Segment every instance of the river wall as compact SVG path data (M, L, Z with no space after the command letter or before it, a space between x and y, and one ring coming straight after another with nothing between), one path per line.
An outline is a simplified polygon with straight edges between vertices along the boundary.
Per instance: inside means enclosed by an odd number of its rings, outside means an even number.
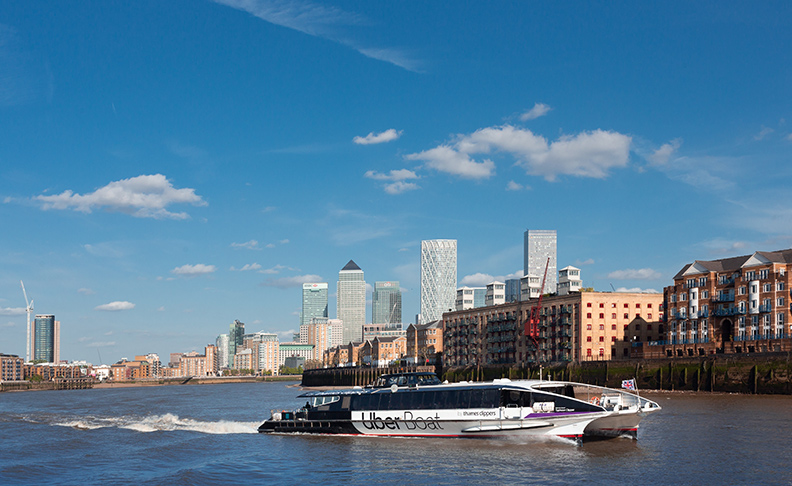
M754 356L736 355L696 358L678 358L643 360L571 363L534 367L496 366L448 368L443 371L442 378L451 381L487 381L496 378L525 379L538 379L541 371L542 379L553 379L579 382L616 388L620 388L623 380L636 379L638 389L725 392L753 394L781 394L792 395L792 358L789 353L768 353Z
M20 381L11 381L0 382L0 392L7 391L63 390L68 389L145 387L150 386L185 385L203 385L233 383L245 383L279 381L296 381L301 379L300 375L281 375L264 377L248 376L210 377L176 378L155 378L117 381L111 380L97 381L87 378L64 380L41 381L41 382L24 380Z

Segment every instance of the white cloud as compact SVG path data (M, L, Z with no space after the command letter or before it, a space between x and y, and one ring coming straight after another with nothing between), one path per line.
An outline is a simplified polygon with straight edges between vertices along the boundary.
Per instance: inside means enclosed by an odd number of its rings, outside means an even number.
M11 321L9 321L7 322L1 326L0 327L9 328L18 326L17 325L17 324Z
M91 289L89 288L81 288L76 291L84 295L92 295L96 293Z
M522 114L519 118L523 121L526 121L535 119L545 115L551 110L551 107L545 104L537 102L530 110Z
M283 239L278 242L281 244L286 244L290 243L290 240L288 239Z
M247 0L213 0L217 3L247 12L265 21L301 32L313 36L328 39L355 50L367 57L396 65L410 71L417 71L420 66L419 62L410 58L405 52L394 48L385 48L363 45L358 41L354 40L353 31L350 26L366 23L362 16L348 12L336 7L296 0L289 1Z
M258 270L262 268L260 264L256 263L251 263L253 264L245 264L242 268L238 269L232 266L230 269L232 271L245 271Z
M353 138L353 143L363 145L385 143L398 139L404 131L398 131L392 128L377 134L370 132L367 136L363 137L357 136Z
M105 186L91 193L83 195L67 190L60 194L49 196L39 195L35 199L42 202L42 209L71 209L89 214L95 209L104 208L108 210L121 212L136 217L146 217L158 219L186 219L190 216L184 212L176 213L170 212L166 208L173 204L191 204L195 206L204 206L208 204L190 188L178 189L174 188L170 181L162 174L144 175L112 182Z
M490 160L485 160L482 162L477 162L473 160L465 153L460 152L453 148L447 145L443 145L418 153L410 154L405 157L409 160L417 160L426 162L426 166L437 171L446 173L469 179L479 179L488 178L493 175L495 168L495 164Z
M791 133L785 137L786 140L791 141L792 141L792 133Z
M530 187L526 186L524 186L512 180L511 180L507 183L506 190L509 191L520 191L524 189L530 189Z
M666 164L674 153L678 150L682 143L682 139L678 138L665 144L648 156L649 160L655 164L662 165Z
M576 265L581 265L579 266L587 265L591 265L595 263L595 260L590 258L582 261L580 260L576 260Z
M321 277L317 275L308 274L299 276L285 277L277 279L272 279L261 283L261 286L270 287L284 288L301 287L303 283L318 282L323 281Z
M0 315L9 316L14 316L25 315L26 313L26 308L19 307L15 308L5 307L7 308L0 308Z
M480 129L470 135L458 136L452 144L441 145L433 149L405 156L409 160L424 160L429 168L471 179L489 178L494 172L496 164L487 158L477 163L471 156L477 154L487 154L495 150L511 155L527 174L541 176L550 182L560 175L569 175L581 177L606 178L610 169L627 167L632 137L611 131L596 130L575 135L566 135L551 143L543 137L525 129L505 125Z
M277 274L282 270L287 268L288 267L279 264L268 269L262 270L258 273L269 274Z
M615 271L608 274L608 278L619 279L642 280L652 280L661 278L662 274L650 268L644 268L642 269L628 269Z
M210 274L216 271L216 267L213 265L198 264L194 265L187 264L180 267L175 268L170 272L176 275L190 277L194 277L196 276Z
M650 293L655 294L660 292L654 289L644 289L636 287L632 288L621 287L616 289L616 292L623 293Z
M130 310L134 308L136 304L126 301L115 301L95 307L95 310L104 311L115 311Z
M276 245L272 243L268 243L268 244L264 246L267 248L275 248Z
M510 279L520 279L523 275L522 269L507 275L495 276L483 273L477 273L463 277L460 282L460 285L483 287L494 281L504 282Z
M85 345L85 346L90 347L111 347L116 345L116 341L108 341L106 342L93 342L86 344Z
M258 240L250 240L243 243L238 243L234 242L230 246L236 249L260 250L260 249Z
M394 181L383 186L386 193L394 195L409 191L418 189L419 187L416 183L404 182L405 180L418 179L419 177L415 172L407 169L400 169L398 170L392 170L388 173L380 173L376 171L370 170L365 173L364 177L375 180L386 181Z
M762 128L759 133L756 134L753 138L754 140L759 141L764 139L775 131L774 129L768 127L762 126Z

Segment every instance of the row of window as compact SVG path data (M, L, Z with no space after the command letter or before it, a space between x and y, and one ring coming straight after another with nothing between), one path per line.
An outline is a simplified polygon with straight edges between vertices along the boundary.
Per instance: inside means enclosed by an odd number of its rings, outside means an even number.
M641 308L641 303L636 303L634 304L635 308ZM618 304L614 303L611 303L611 308L616 308ZM625 308L629 308L629 304L624 302L623 307ZM652 307L652 303L647 303L647 308L651 309ZM592 307L592 303L588 302L586 307L591 308ZM604 303L599 303L599 308L604 308Z
M647 314L647 320L651 320L653 319L653 315L654 314L651 313ZM630 313L624 313L623 316L624 319L630 319L629 314ZM599 313L599 319L603 319L605 318L605 314L603 313ZM612 319L617 319L617 313L612 313L611 316ZM588 318L586 319L592 319L592 313L587 313L586 317ZM640 313L636 313L634 318L640 318L642 317Z
M600 332L605 330L605 325L600 323L599 328ZM641 329L641 325L636 323L635 326L635 330L637 331ZM653 327L651 323L647 323L647 330L652 330ZM617 330L617 324L611 324L611 330ZM587 324L586 330L591 331L592 329L592 324ZM630 325L626 324L623 327L624 330L628 330ZM660 327L662 328L662 324Z

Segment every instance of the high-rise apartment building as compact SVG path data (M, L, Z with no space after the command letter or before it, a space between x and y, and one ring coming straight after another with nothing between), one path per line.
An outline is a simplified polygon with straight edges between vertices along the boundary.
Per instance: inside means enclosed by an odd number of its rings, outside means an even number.
M544 293L555 293L557 290L557 232L554 230L527 230L524 234L524 276L538 276L541 282L547 268L547 275L544 288Z
M229 330L228 355L229 363L229 367L233 367L233 360L238 348L242 346L244 341L245 328L245 324L235 319L231 324Z
M402 299L399 281L386 281L384 282L375 282L372 298L372 324L402 324Z
M328 317L328 285L325 281L324 283L304 283L302 287L302 308L300 318L300 326L305 325L311 322L311 319L319 317Z
M60 322L55 320L54 315L36 315L34 320L32 338L34 348L32 358L34 360L42 360L48 363L56 363L59 361L60 331Z
M439 239L437 240L425 240L421 242L421 272L420 307L421 323L442 319L442 314L455 308L457 277L457 240Z
M221 334L216 338L216 342L218 369L230 368L229 355L229 334Z
M364 278L364 271L351 259L344 268L340 271L337 289L337 316L343 323L343 339L345 343L361 341L366 315L366 284Z

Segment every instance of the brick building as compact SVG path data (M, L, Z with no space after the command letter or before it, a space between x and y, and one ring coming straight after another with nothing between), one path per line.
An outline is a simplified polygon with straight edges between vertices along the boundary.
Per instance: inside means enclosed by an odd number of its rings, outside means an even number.
M652 347L652 354L659 357L704 355L718 353L736 353L792 350L792 336L790 278L792 270L792 249L769 252L758 252L748 255L712 261L698 261L685 265L674 278L674 285L664 288L664 297L667 308L667 336Z
M525 325L537 300L524 301L443 314L443 338L444 364L451 366L498 364L515 364L522 365L541 362L608 360L615 356L617 342L625 339L626 326L638 318L648 321L659 321L663 316L663 295L656 293L578 292L562 296L555 295L544 298L540 309L538 346L525 336Z

